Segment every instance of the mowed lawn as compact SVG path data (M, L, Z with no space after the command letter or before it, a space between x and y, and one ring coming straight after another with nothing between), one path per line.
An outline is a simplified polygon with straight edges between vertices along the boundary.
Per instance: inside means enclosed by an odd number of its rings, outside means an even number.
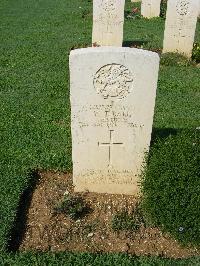
M69 74L68 59L70 50L79 47L83 47L91 44L92 20L92 1L86 0L1 0L0 5L0 133L1 152L0 157L0 251L5 252L21 195L30 182L29 170L38 169L51 169L65 171L72 171L71 148L69 86ZM193 129L200 126L200 68L191 64L187 65L176 60L161 65L160 69L154 123L153 127L158 130L169 129ZM144 44L144 48L155 49L161 49L164 29L164 18L150 19L125 19L124 42L140 41ZM200 41L200 23L198 21L195 41ZM133 5L127 2L125 11L129 11ZM101 260L109 260L110 257L103 256ZM122 260L123 256L116 258ZM45 255L41 260L45 260Z

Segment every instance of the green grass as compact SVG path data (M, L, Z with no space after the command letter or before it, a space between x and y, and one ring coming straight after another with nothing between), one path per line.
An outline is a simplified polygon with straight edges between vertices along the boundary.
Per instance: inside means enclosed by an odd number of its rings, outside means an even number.
M157 225L167 232L170 232L173 236L184 244L189 244L191 243L200 246L200 130L186 132L186 129L179 132L175 132L170 136L164 139L159 140L151 149L148 166L145 172L143 183L143 206L154 225Z
M29 169L58 169L64 171L72 171L71 152L69 82L68 55L72 47L91 43L92 19L91 15L93 2L85 0L14 0L1 0L0 5L0 111L0 140L1 146L0 163L0 251L5 249L15 217L21 194L30 182L30 178L27 174ZM200 69L192 65L166 64L161 65L159 77L154 124L155 132L164 131L171 129L192 129L199 126L200 117L199 106L200 95L199 84ZM144 48L161 49L162 45L164 25L164 20L160 18L149 20L143 18L134 20L125 20L124 41L142 41ZM51 261L58 261L57 257L44 255L30 256L31 260L40 260L44 262L47 257L50 265ZM27 261L27 255L5 255L4 260L16 260ZM200 23L198 22L195 40L200 42ZM112 261L111 257L105 256L98 260ZM130 10L132 5L128 2L126 10Z
M77 266L86 266L92 265L99 266L103 265L110 266L116 266L120 265L125 266L140 266L138 265L147 266L177 266L175 265L184 266L191 266L200 264L200 259L198 258L183 259L183 260L164 259L159 257L138 257L130 256L126 254L99 254L77 253L70 253L66 252L62 253L52 253L49 252L45 253L23 253L3 254L0 258L0 265L5 266L9 265L22 266L29 266L33 265L42 266L46 265L59 266L61 265L66 266L72 265Z
M130 256L126 254L99 254L77 253L67 253L69 252L61 253L52 253L48 252L46 253L22 253L4 254L0 255L0 265L5 266L9 265L22 266L29 266L33 265L42 266L50 265L55 266L59 265L66 266L75 266L92 265L99 266L103 265L110 266L156 266L174 266L178 265L181 266L187 266L200 265L200 258L194 258L178 260L170 259L165 259L158 257L142 257Z
M135 216L134 218L134 214L129 215L127 212L120 212L122 213L118 213L113 216L111 225L112 229L112 230L117 231L123 230L130 231L137 231L135 230L139 229L139 220L138 222Z

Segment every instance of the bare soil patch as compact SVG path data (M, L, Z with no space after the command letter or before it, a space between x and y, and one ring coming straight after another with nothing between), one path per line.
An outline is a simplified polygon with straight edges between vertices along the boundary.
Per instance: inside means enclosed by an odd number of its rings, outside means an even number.
M165 257L178 258L184 258L196 255L200 255L200 250L189 247L182 247L177 241L173 239L167 234L163 234L158 228L146 227L142 223L138 230L134 231L121 230L116 232L111 228L112 219L114 215L121 212L126 209L130 214L137 204L138 199L132 196L89 193L73 193L72 175L67 173L49 172L40 172L40 179L32 196L32 200L29 208L25 234L19 249L23 251L37 250L42 251L70 251L93 252L125 252L129 254L139 255L160 255ZM54 213L55 206L62 200L63 196L66 191L73 195L78 195L82 197L90 208L90 212L80 219L74 220L62 213Z

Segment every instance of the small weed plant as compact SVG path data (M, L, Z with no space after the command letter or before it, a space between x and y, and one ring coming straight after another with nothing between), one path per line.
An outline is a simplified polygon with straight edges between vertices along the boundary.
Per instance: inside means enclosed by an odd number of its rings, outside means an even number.
M68 215L70 218L75 219L81 218L86 212L87 208L86 204L82 198L77 196L73 196L69 194L68 195L64 195L63 199L57 205L54 209L55 213L59 214L60 213Z
M145 222L143 216L142 210L140 204L141 203L138 203L130 215L127 211L123 211L114 215L112 219L112 229L115 231L125 230L128 231L135 231L139 229L139 228L142 224L145 225Z
M139 227L139 225L133 215L130 215L126 212L123 212L115 214L112 220L112 229L115 231L125 230L134 231L138 229Z

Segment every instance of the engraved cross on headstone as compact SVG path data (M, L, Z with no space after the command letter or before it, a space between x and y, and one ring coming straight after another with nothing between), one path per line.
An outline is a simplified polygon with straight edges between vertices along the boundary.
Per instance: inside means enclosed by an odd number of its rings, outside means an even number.
M112 162L111 157L111 147L115 145L119 145L122 146L125 144L121 142L114 142L113 138L113 134L114 130L109 130L109 142L101 142L103 143L98 142L98 146L101 147L105 147L106 145L109 149L108 150L108 159L109 161L108 166L111 166Z

